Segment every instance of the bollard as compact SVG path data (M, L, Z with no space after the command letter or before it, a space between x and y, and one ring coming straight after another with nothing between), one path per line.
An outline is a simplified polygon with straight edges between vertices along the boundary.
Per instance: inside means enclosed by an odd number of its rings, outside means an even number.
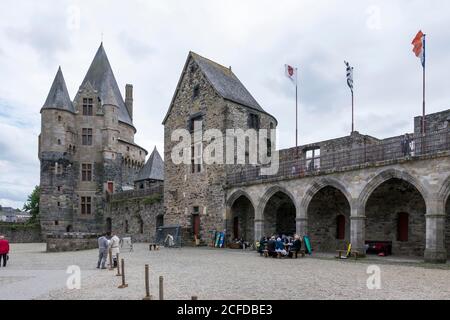
M121 276L120 267L119 253L117 253L117 272L116 276Z
M110 265L109 269L110 271L114 270L113 263L112 254L112 250L110 247L109 252L109 261Z
M164 300L163 289L163 276L160 276L159 279L159 298L160 300Z
M149 276L149 267L146 263L145 268L145 282L146 296L142 299L145 300L152 300L152 298L150 294Z
M129 285L125 283L125 263L123 257L121 261L122 277L122 284L117 288L124 289L122 288L127 288L128 286Z
M197 296L193 296L192 295L191 300L198 300L198 297Z

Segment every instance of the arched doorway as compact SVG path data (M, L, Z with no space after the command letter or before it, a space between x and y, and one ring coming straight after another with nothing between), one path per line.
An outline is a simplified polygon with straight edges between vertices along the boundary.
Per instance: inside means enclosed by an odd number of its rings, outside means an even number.
M250 200L244 195L242 195L236 199L231 206L227 229L228 231L228 235L233 239L239 239L241 238L245 241L252 243L254 240L254 227L255 211L253 206Z
M308 228L310 238L314 249L318 251L327 252L343 249L350 241L350 205L346 197L343 192L336 188L331 186L326 186L318 191L312 198L307 208Z
M106 232L112 232L112 220L111 218L107 218L106 221Z
M73 228L72 225L68 225L66 228L66 232L69 233L73 232Z
M366 240L371 241L385 241L392 242L392 254L404 256L417 256L423 257L425 248L426 230L426 222L425 218L426 210L426 206L424 198L414 185L407 181L399 178L391 178L381 184L370 194L366 203L365 211L366 219Z
M290 197L285 193L281 191L278 191L270 197L270 198L267 202L263 212L264 222L264 235L268 236L277 235L283 235L291 236L295 234L296 230L296 208L294 203Z

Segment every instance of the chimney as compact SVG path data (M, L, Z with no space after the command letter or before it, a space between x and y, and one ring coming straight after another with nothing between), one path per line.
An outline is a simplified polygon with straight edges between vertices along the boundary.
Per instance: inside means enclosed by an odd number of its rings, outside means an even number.
M126 84L125 97L125 104L131 119L132 121L133 119L133 85L129 84Z

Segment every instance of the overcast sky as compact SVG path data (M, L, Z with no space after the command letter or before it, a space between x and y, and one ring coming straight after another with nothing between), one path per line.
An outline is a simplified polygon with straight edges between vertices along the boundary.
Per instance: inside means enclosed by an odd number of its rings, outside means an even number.
M427 52L428 60L428 113L449 109L450 29L450 1L360 1L325 1L199 0L69 1L0 0L0 205L21 207L34 186L39 184L38 137L40 130L40 110L45 100L59 65L61 65L72 100L103 38L104 44L122 93L126 83L134 84L134 124L137 129L136 142L151 151L155 145L163 151L163 127L161 123L169 105L189 50L196 52L232 69L264 109L279 120L279 145L283 148L295 146L295 89L284 74L284 63L299 67L300 87L299 133L302 144L348 135L351 129L350 92L346 84L344 59L354 66L356 113L356 129L362 133L384 138L413 131L413 117L421 113L421 69L419 61L412 53L411 41L420 28L428 34Z

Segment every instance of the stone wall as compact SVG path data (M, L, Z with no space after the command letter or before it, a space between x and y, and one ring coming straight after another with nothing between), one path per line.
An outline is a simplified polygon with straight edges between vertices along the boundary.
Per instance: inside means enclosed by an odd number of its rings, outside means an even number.
M11 243L37 243L42 242L41 230L40 226L31 226L19 225L13 224L15 225L10 225L0 224L0 235L4 235L7 240Z
M89 250L98 248L98 240L99 234L83 233L65 233L61 234L46 234L46 252L65 252L74 251Z
M143 190L134 190L119 193L110 197L107 207L106 213L104 217L104 230L107 231L107 220L111 219L112 232L117 234L120 237L131 237L133 242L154 242L155 240L157 226L163 222L164 212L163 185L162 181L154 184L151 188Z
M448 110L432 114L426 115L426 122L425 124L427 133L432 132L444 130L450 130L450 109ZM422 115L414 118L414 129L415 134L421 134L422 130Z

